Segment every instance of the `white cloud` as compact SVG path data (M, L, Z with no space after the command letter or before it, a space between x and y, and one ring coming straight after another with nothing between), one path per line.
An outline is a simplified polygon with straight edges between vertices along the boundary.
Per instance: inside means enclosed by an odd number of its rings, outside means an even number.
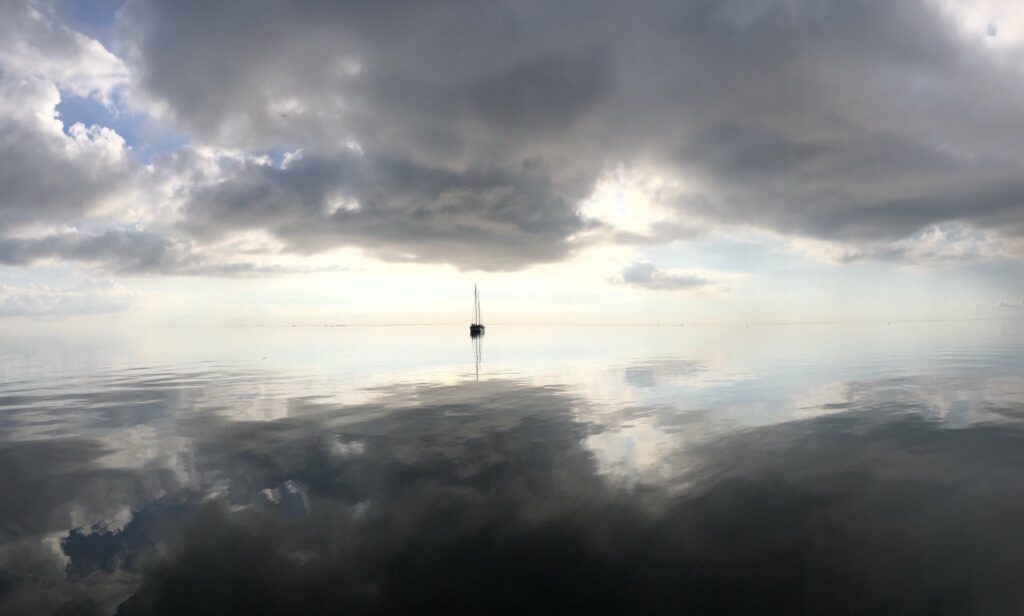
M1020 258L1024 253L1019 242L1009 238L1001 238L991 232L967 228L958 224L948 224L929 228L916 235L900 240L888 242L859 241L855 242L831 241L808 238L791 239L787 244L789 250L822 262L840 265L868 261L888 261L915 267L936 267L965 262L1006 260Z
M1 4L4 18L0 22L0 71L10 77L45 80L78 96L94 98L112 106L115 92L128 85L129 75L126 65L97 41L72 30L60 22L49 5L25 0L7 0Z
M0 143L0 232L47 221L66 222L89 214L102 207L128 185L134 170L124 140L110 128L74 124L66 129L55 112L61 95L51 82L26 79L0 79L0 132L4 137Z

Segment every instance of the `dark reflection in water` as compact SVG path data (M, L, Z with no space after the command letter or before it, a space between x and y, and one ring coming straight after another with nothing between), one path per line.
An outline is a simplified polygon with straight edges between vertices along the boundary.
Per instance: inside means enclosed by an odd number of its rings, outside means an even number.
M692 610L702 613L917 613L946 614L1015 612L1024 605L1018 574L1024 551L1019 522L1024 511L1021 431L1002 429L940 430L920 419L836 417L753 431L710 444L689 490L675 494L665 489L615 490L597 476L592 457L578 446L587 428L571 420L564 397L554 392L521 392L514 411L497 402L511 392L495 387L481 411L439 401L350 427L340 438L365 446L360 455L338 458L322 447L316 426L248 427L222 432L202 455L231 474L232 486L277 485L275 493L287 493L291 481L305 486L299 497L275 497L266 505L229 514L229 501L206 504L162 541L175 546L175 557L148 571L138 592L121 606L121 613L328 612L590 613ZM130 555L127 538L109 537ZM432 391L443 401L454 392Z
M587 614L591 613L808 614L1013 614L1024 610L1024 587L1018 579L1024 560L1024 407L1010 399L971 402L986 419L954 428L929 412L936 404L921 380L886 394L892 383L840 385L846 399L815 406L832 414L761 426L716 428L709 413L658 408L600 411L579 389L508 379L384 386L364 404L344 404L310 395L287 399L288 415L264 421L233 417L223 400L209 398L207 389L258 382L258 375L121 376L91 391L10 394L5 400L0 449L0 607L6 613L131 614L430 613ZM659 450L658 473L625 482L608 471L597 443L648 417L679 439ZM644 387L701 373L698 363L653 361L625 371L626 384ZM74 430L55 431L63 412ZM1010 379L1000 391L1020 386Z

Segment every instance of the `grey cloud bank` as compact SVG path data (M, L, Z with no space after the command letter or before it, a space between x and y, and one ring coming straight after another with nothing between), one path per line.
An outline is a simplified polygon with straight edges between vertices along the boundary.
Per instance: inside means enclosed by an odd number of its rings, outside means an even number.
M628 266L622 271L621 278L622 283L654 290L688 290L714 285L713 281L698 275L673 273L661 270L651 263L643 262L637 262Z
M22 266L44 261L71 261L88 263L100 271L111 274L203 276L227 277L270 276L328 271L343 271L342 267L301 267L277 265L201 253L193 245L176 242L163 235L132 228L113 228L97 234L79 233L61 233L35 238L0 238L0 265Z
M544 166L527 161L517 170L470 169L459 172L421 166L406 160L371 159L351 151L331 156L298 156L282 168L260 164L244 164L231 171L228 179L195 189L190 195L181 227L189 234L202 238L219 238L238 230L267 229L295 252L310 253L344 244L357 246L382 259L439 261L490 269L513 269L525 262L555 261L570 251L569 237L597 223L584 223L574 205L585 194L582 187L554 186Z
M590 234L602 226L581 216L578 207L606 171L616 167L647 167L687 181L688 193L669 205L687 222L680 237L660 232L657 242L688 238L696 225L761 229L848 245L847 254L897 260L945 251L908 247L934 225L955 224L1012 241L1024 234L1024 183L1018 145L1024 137L1019 111L1024 101L1018 48L988 46L968 36L932 1L709 2L496 2L480 4L403 2L159 2L128 0L118 15L115 50L124 60L124 76L110 68L97 91L131 88L133 103L188 132L195 147L220 152L213 171L178 170L173 217L150 224L147 231L175 243L212 242L242 230L265 230L293 253L308 254L353 245L380 259L448 263L460 268L505 270L564 259L589 241L616 241L623 233ZM24 117L6 127L29 157L4 146L0 226L89 215L95 203L126 182L127 162L83 157L70 166L65 148L56 153ZM302 151L282 165L253 157L268 151ZM21 69L8 63L2 88L33 88L6 76ZM44 53L38 35L21 46ZM110 145L95 131L83 143Z

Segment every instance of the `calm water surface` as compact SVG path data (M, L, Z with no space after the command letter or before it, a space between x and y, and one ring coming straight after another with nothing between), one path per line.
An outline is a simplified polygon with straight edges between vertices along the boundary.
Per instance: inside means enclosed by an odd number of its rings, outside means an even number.
M757 327L537 328L492 326L478 345L460 327L223 329L4 333L0 360L0 611L12 614L446 613L947 614L1018 614L1024 612L1024 329L1020 322Z

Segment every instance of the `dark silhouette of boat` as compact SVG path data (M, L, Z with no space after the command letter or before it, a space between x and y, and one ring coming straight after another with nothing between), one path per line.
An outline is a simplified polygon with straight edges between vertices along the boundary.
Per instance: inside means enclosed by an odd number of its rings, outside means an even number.
M473 319L470 326L470 333L471 337L477 337L483 335L485 332L485 327L482 323L479 294L476 285L474 285L474 308Z

